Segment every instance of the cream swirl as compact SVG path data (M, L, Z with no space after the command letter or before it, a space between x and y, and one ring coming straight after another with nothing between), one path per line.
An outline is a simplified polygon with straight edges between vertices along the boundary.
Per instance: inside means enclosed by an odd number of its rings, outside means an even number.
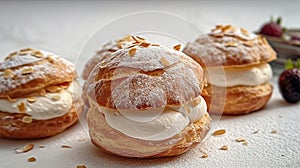
M271 66L267 63L256 66L241 68L224 69L225 75L218 72L220 72L221 71L215 68L208 68L209 76L207 79L209 79L208 82L213 85L223 87L229 87L241 85L245 85L254 86L262 84L268 82L272 77L272 70Z
M12 102L6 99L0 99L0 111L10 113L23 113L18 110L18 106L21 102L25 103L26 112L25 113L29 115L34 119L39 120L45 120L65 115L70 109L72 107L73 101L78 101L76 100L80 99L81 93L81 87L80 87L78 82L77 81L73 81L68 88L64 89L63 88L60 92L54 93L48 93L47 92L45 96L42 96L36 97L36 101L31 103L27 101L27 98L19 98L14 102ZM53 97L57 97L60 99L53 99Z
M110 110L103 107L98 106L99 111L104 114L107 122L111 127L121 132L130 137L145 140L153 140L151 141L164 140L170 138L181 132L185 127L203 117L207 111L207 106L205 100L200 96L195 99L201 100L195 106L191 105L194 103L189 102L179 107L167 107L164 109L159 109L153 110L153 114L150 110L145 113L138 111L125 112L116 110ZM155 112L161 110L160 116ZM132 113L129 116L128 113Z

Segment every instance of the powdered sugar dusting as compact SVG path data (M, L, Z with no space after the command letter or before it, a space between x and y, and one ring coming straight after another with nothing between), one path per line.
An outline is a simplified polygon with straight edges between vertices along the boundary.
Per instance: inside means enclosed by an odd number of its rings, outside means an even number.
M162 50L162 47L151 46L146 49L136 46L137 49L134 55L135 56L130 56L129 53L130 49L126 49L117 51L112 55L111 56L112 59L107 61L107 63L105 63L105 67L106 66L113 69L114 68L119 68L124 67L143 70L143 71L147 72L148 71L153 71L157 69L162 69L166 66L161 63L161 58L163 58L167 60L171 65L179 61L178 53L179 55L183 55L176 51L176 50L165 47ZM175 58L174 55L178 55Z
M68 61L53 54L45 51L41 51L45 57L40 58L33 56L29 53L25 55L18 55L14 56L10 59L5 60L0 66L0 93L2 94L10 91L8 90L19 88L23 85L29 82L37 79L41 79L59 74L70 74L74 72L74 68L72 64ZM5 69L12 69L13 77L6 78L3 74ZM32 69L32 72L25 75L22 73L27 69ZM62 71L62 68L58 68L54 64L61 64L65 67ZM46 59L51 55L51 59L55 61L54 63Z
M105 88L102 81L111 80L111 102L113 107L119 109L142 109L159 107L163 107L168 104L175 104L179 105L191 100L201 94L201 88L202 84L199 80L199 76L202 76L202 68L198 64L181 52L169 48L153 46L147 48L136 46L137 50L134 56L130 56L128 53L130 49L121 49L112 54L110 58L100 65L98 63L98 68L94 70L88 81L95 84L95 86L88 89L89 94L101 94L102 91L96 90L103 87ZM122 69L124 68L131 69L124 72L128 75L117 79L113 77L97 79L99 81L93 81L94 77L100 74L107 72L107 69L113 69L113 73L119 73L118 68ZM160 61L163 58L171 64L165 65ZM88 84L91 86L94 84Z
M196 39L195 42L189 43L185 46L184 53L185 53L193 58L198 62L204 66L237 66L254 65L263 62L268 62L273 56L274 58L275 53L265 40L261 37L256 35L241 28L236 28L231 26L219 27L218 26L207 36L203 35Z

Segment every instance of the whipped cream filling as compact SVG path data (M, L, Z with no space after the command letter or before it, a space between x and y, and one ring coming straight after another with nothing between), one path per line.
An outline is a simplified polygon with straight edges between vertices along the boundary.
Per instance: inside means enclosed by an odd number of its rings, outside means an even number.
M240 68L224 69L225 73L225 75L218 72L221 72L216 68L208 68L209 75L208 82L213 85L223 87L229 87L241 85L245 85L254 86L262 84L268 82L272 77L272 70L271 66L267 63L256 66Z
M185 127L203 117L207 111L207 106L205 100L200 96L195 99L200 99L200 103L193 107L190 102L180 107L167 107L163 109L156 109L153 113L150 111L132 111L128 112L122 111L111 110L98 106L99 111L104 114L107 122L111 127L121 132L130 137L145 140L150 140L154 141L163 140L170 138L176 135L182 131ZM155 112L157 111L161 111L159 115Z
M33 102L28 102L27 98L19 98L14 102L12 102L6 99L0 99L0 111L10 113L24 113L19 111L18 105L22 103L26 104L25 105L25 113L29 115L34 119L39 120L45 120L65 115L70 109L72 107L73 101L73 100L76 101L80 99L81 95L81 88L78 82L77 81L73 81L68 88L62 90L56 93L49 93L47 92L45 96L41 96L35 97L37 101ZM60 98L57 100L52 97L56 97Z

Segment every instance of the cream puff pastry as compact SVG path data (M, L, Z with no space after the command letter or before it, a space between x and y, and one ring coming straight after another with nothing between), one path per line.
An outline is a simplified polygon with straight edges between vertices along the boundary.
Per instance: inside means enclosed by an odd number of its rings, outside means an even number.
M0 137L18 139L27 139L40 138L52 136L61 132L72 125L78 120L78 115L83 111L83 101L81 97L81 88L76 79L77 75L73 66L70 62L51 53L44 51L27 48L15 52L6 57L4 61L0 65Z
M273 88L269 81L272 76L272 69L268 63L276 58L276 54L270 46L265 38L261 36L253 34L242 28L238 28L229 25L225 26L219 25L206 36L206 35L201 36L193 42L187 44L183 51L186 54L195 60L205 68L208 81L208 87L205 88L206 92L203 96L207 102L211 113L220 113L232 115L249 113L263 108L270 98L272 93ZM226 95L222 96L222 90L226 89ZM221 71L225 72L223 76L219 73ZM212 97L214 97L214 101L212 102ZM211 94L213 90L215 94ZM225 105L221 103L225 101Z
M128 157L147 158L173 156L181 154L200 143L210 128L211 124L211 120L207 111L206 103L201 95L204 86L206 82L204 76L203 70L199 64L181 52L169 48L151 44L144 41L136 39L136 43L128 48L120 49L112 54L109 58L96 65L87 81L87 96L91 105L87 114L87 118L91 139L94 144L107 153Z

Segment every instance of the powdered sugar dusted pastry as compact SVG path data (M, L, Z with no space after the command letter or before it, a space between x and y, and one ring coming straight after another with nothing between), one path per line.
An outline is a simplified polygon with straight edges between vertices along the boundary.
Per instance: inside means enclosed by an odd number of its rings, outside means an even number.
M76 80L76 73L72 64L66 60L46 51L37 50L26 48L10 54L0 65L0 137L20 139L24 139L39 138L51 136L61 132L75 123L78 119L78 115L81 113L83 101L81 97L81 88Z
M206 134L210 127L211 120L207 112L207 107L205 102L201 95L205 82L203 71L199 64L181 52L157 45L153 46L145 41L141 41L132 47L121 49L113 53L110 58L105 60L101 63L97 64L87 81L87 95L91 105L87 117L91 139L94 144L106 152L122 156L143 158L150 157L161 157L178 155L185 152L200 142Z
M219 25L206 36L201 36L194 42L188 43L183 52L191 57L203 66L209 72L210 76L207 75L208 83L204 97L210 107L212 113L235 114L242 114L247 113L261 109L268 101L271 96L273 88L269 82L272 76L272 69L268 63L276 58L276 54L264 37L251 33L242 28L237 28L229 25L225 26ZM222 96L221 90L223 90L226 89L226 97ZM224 68L225 76L218 73ZM221 102L225 100L225 106L223 110L222 108ZM211 104L212 96L214 96L214 104ZM214 95L212 95L212 90L214 90Z

